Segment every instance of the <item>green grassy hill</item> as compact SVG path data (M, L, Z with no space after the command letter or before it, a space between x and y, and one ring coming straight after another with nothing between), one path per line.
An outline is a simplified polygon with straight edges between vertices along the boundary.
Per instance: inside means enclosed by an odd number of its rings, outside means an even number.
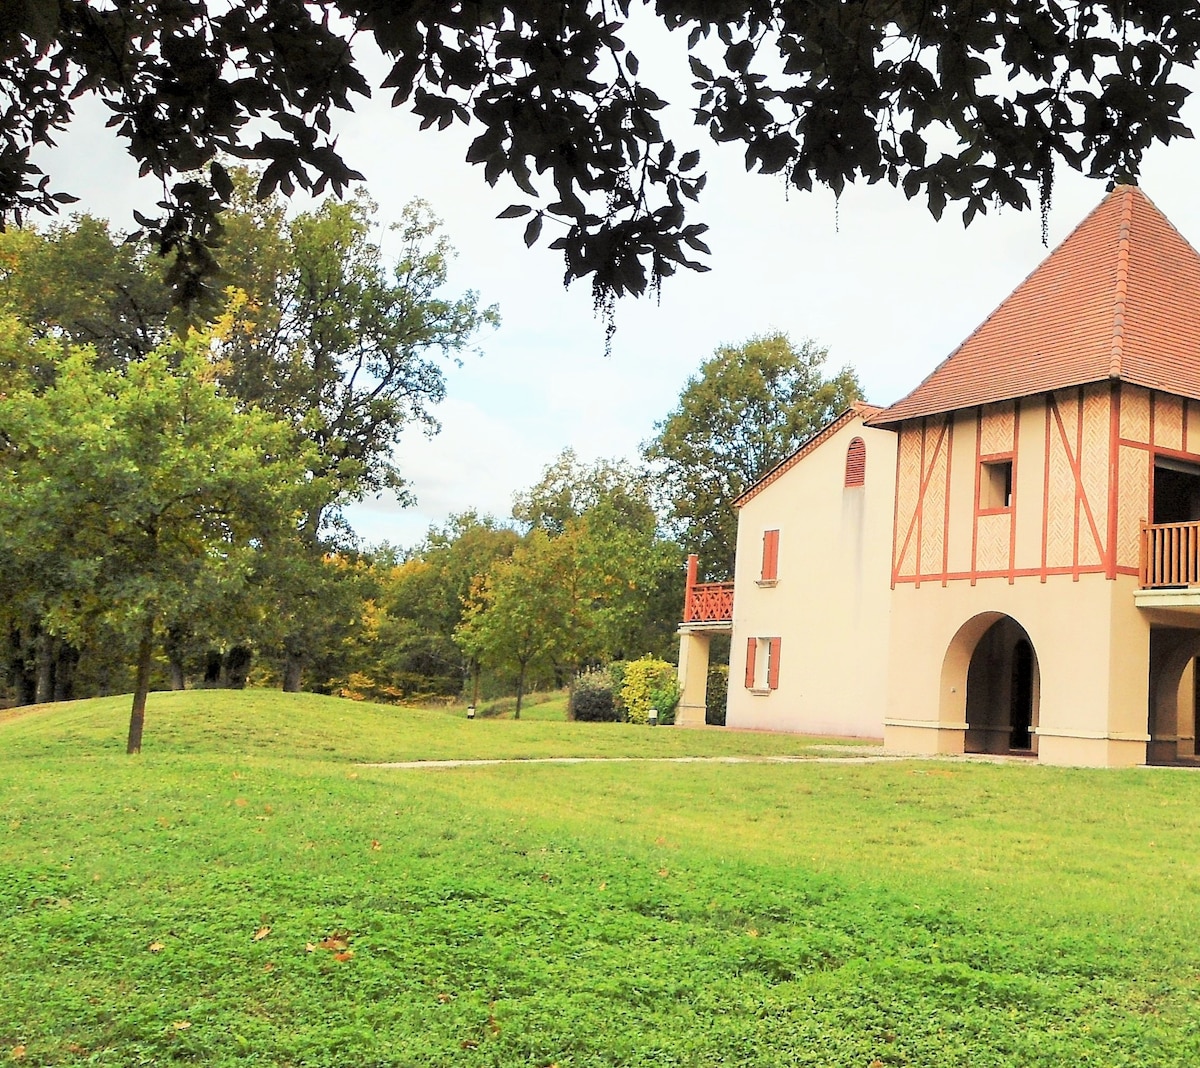
M40 709L0 720L0 1055L24 1064L387 1065L983 1065L1180 1065L1200 1062L1200 776L1167 770L1087 771L940 762L735 764L679 763L510 764L436 769L371 769L360 762L422 758L560 755L814 755L809 740L760 734L542 722L476 721L296 694L206 692L152 695L142 756L123 755L127 697Z

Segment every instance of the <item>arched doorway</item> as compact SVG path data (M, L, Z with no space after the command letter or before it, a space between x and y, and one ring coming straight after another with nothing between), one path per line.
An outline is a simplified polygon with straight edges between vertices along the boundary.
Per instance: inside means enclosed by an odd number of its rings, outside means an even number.
M971 651L965 682L965 711L966 731L963 751L979 753L1037 753L1036 731L1040 690L1040 679L1036 655L1028 633L1010 616L998 615L986 627Z
M1164 626L1152 626L1150 635L1149 740L1146 763L1198 765L1196 737L1197 713L1200 708L1200 631Z

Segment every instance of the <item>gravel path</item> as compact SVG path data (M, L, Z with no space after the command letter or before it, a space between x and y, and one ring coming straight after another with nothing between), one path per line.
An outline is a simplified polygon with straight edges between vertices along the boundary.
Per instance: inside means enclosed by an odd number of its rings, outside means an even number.
M923 756L885 753L880 746L834 746L818 747L841 752L852 751L864 754L860 756L828 755L808 756L697 756L663 757L554 757L418 760L366 763L358 766L397 769L428 769L472 767L512 764L533 764L644 763L809 764L850 764L892 762L909 760L972 761L996 762L1027 761L1026 757L993 756L984 754Z

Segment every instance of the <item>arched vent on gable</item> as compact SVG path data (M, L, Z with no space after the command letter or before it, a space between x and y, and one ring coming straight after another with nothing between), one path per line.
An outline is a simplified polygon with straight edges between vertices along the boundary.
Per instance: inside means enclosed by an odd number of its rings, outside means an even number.
M855 437L851 442L847 450L845 472L845 487L856 487L865 485L865 472L866 452L865 443L861 437Z

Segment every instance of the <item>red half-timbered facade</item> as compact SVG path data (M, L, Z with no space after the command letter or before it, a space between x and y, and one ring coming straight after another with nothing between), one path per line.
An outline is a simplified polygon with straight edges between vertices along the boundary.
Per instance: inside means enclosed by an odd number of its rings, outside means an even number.
M811 439L739 499L739 556L733 588L709 589L690 578L684 629L718 613L733 632L730 687L728 722L746 726L882 735L890 748L928 752L1022 753L1066 765L1197 761L1196 728L1200 689L1200 256L1137 187L1118 185L965 341L907 396L884 410L856 405Z

